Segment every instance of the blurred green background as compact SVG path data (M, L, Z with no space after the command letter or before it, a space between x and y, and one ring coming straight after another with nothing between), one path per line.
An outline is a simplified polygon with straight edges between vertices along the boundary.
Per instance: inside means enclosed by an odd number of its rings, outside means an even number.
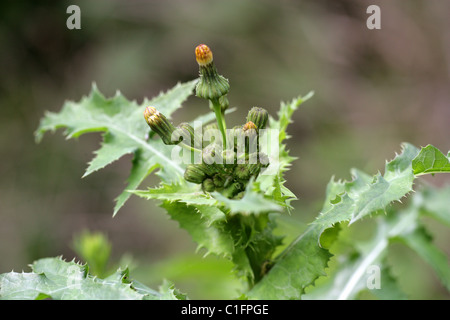
M383 171L385 160L393 158L404 141L422 147L429 143L445 151L450 149L450 2L438 0L399 0L371 1L353 0L277 1L257 0L200 1L87 0L83 1L3 1L0 5L0 155L0 272L28 270L27 264L38 258L61 255L71 260L75 253L72 242L75 235L86 229L104 232L111 241L113 258L118 262L122 258L135 267L134 276L143 283L156 286L166 276L193 298L201 296L196 290L209 290L209 297L223 297L225 290L212 280L229 272L230 266L213 257L202 260L189 236L154 203L133 197L116 217L112 218L113 200L123 190L130 168L131 156L125 157L103 170L83 179L82 174L101 140L100 134L91 134L76 140L65 141L61 134L48 134L38 146L33 135L45 110L59 111L65 100L78 100L89 93L93 81L107 97L119 90L128 98L141 101L173 86L178 82L197 78L198 70L194 57L194 47L202 42L211 46L219 72L230 80L229 104L238 108L227 121L231 126L241 124L251 106L265 107L274 115L280 103L313 90L316 94L295 113L288 144L293 156L298 157L288 175L288 185L300 199L294 203L296 210L284 222L289 227L289 240L319 213L327 184L331 177L350 179L349 169L355 167L372 174ZM392 252L399 265L393 272L416 280L413 286L408 280L401 282L412 298L450 298L429 268L403 246L393 247ZM189 120L207 110L207 103L193 96L175 116L174 122ZM381 7L381 30L368 30L366 9L372 3ZM66 7L76 3L81 9L81 30L68 30ZM444 234L436 239L438 246L450 256L449 236ZM449 181L449 176L427 179L432 184L441 185ZM430 227L440 235L449 231L430 222ZM156 177L149 177L141 187L157 183ZM223 280L223 284L234 286L230 277Z

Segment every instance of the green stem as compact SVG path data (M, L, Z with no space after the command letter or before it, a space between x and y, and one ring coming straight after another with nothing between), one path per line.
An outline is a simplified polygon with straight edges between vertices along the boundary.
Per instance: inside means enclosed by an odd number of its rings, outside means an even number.
M223 149L226 150L227 143L226 138L226 126L224 114L221 107L219 102L218 99L212 99L211 101L212 103L219 129L221 131L223 142Z
M191 146L188 145L182 142L181 142L177 145L180 146L186 149L194 152L200 153L203 151L201 150L200 150Z
M196 152L201 154L202 152L203 151L188 145L183 142L181 142L177 145L187 150L191 151L190 155L191 157L191 163L194 163L195 159L195 157L193 153L191 152Z

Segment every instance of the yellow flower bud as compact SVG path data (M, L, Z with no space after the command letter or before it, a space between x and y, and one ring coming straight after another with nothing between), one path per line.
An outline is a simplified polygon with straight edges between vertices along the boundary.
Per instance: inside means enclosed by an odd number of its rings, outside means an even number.
M199 44L195 49L195 54L197 63L201 66L205 66L209 64L213 61L213 56L212 52L208 46L204 44Z
M181 141L171 141L173 131L174 132L175 128L171 122L162 114L153 107L149 105L144 111L144 117L147 123L153 131L157 133L162 139L165 144L168 145L178 144Z

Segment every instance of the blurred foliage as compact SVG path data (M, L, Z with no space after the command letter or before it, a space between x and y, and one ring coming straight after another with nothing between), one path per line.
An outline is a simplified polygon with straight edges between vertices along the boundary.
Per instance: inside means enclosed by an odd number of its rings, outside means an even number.
M83 261L88 263L89 267L89 273L97 276L101 278L108 276L108 263L111 252L111 244L106 236L100 232L89 232L87 229L78 234L75 235L72 243L74 251L80 256Z
M376 173L404 140L420 147L430 143L442 150L450 150L450 32L450 3L437 0L362 0L275 1L259 0L202 1L82 0L75 2L81 9L81 30L68 30L66 9L73 1L1 2L0 7L0 41L3 45L0 55L0 157L0 218L0 273L22 268L35 259L63 254L68 259L76 253L69 247L74 234L86 228L106 231L114 248L113 258L117 259L125 253L152 265L186 252L194 252L195 244L173 221L169 221L154 203L133 197L116 217L112 219L113 200L122 190L130 169L129 159L119 161L103 171L81 179L86 164L101 141L96 133L79 139L84 143L64 142L60 135L50 136L39 145L35 144L33 134L45 110L58 111L66 99L77 100L89 92L93 81L109 97L119 89L127 98L141 101L173 86L177 82L197 78L197 67L193 51L197 44L206 43L213 49L218 70L230 80L231 88L228 96L232 107L239 107L229 120L229 126L237 124L252 106L262 106L274 114L280 103L314 89L315 95L306 108L296 113L289 133L293 138L287 142L292 155L300 158L294 162L287 185L300 199L292 204L296 209L288 219L308 223L316 216L325 195L325 187L331 176L348 179L349 168L356 167L370 173ZM425 286L415 288L411 282L402 284L421 298L449 298L432 278ZM400 260L404 272L422 281L426 273L406 251L391 257ZM174 117L176 121L205 112L206 105L194 96ZM366 7L371 4L379 5L382 13L381 30L367 30L366 25ZM436 239L436 244L450 255L448 234ZM448 176L423 179L434 185L444 185ZM439 224L430 226L439 232ZM301 233L302 226L292 234Z

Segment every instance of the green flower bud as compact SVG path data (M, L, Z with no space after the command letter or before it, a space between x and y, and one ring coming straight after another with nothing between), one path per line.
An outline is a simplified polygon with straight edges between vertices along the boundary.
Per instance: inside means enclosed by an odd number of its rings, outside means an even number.
M167 120L167 118L153 107L150 106L145 109L144 113L144 117L147 123L154 132L158 134L166 145L171 145L178 144L181 139L177 141L172 141L172 135L175 130L175 128L171 122Z
M237 146L239 151L238 152L246 151L244 152L247 153L252 153L257 151L258 145L258 133L256 125L251 121L248 121L242 128L242 130L240 134L241 135L238 139L238 143L244 143L244 146ZM241 148L245 147L245 149Z
M196 86L196 95L202 98L211 100L218 99L224 95L228 92L230 87L227 79L220 75L218 73L213 61L213 56L211 51L208 46L202 44L197 46L195 50L196 59L199 67L200 78Z
M222 112L226 112L224 111L227 110L229 106L229 101L226 95L224 95L219 98L219 103L221 107Z
M236 149L239 137L243 131L242 128L242 126L236 126L231 129L227 130L226 135L227 133L227 141L231 142L232 141L233 141L233 145L235 149Z
M177 130L181 130L180 131L179 133L182 138L183 136L183 141L188 142L184 140L186 139L190 140L190 141L189 145L192 147L196 147L201 145L202 141L202 136L196 132L192 126L188 123L187 122L183 122L177 126Z
M250 165L246 164L239 164L235 167L234 172L235 177L241 180L248 180L251 176L251 172L249 168Z
M229 186L229 187L222 191L222 195L223 195L228 198L232 198L236 195L243 190L243 186L241 183L237 182L234 183Z
M202 188L204 192L212 192L214 191L216 186L211 178L206 178L202 183Z
M193 183L200 184L209 176L215 175L215 171L209 166L205 164L188 164L185 171L184 176L185 180Z
M206 176L205 172L198 167L200 166L193 164L189 164L186 169L184 175L184 177L186 181L198 184L202 183Z
M250 121L254 123L258 129L264 129L268 120L269 115L267 111L265 109L258 107L253 107L249 112L247 117L247 121Z
M219 188L223 187L225 183L225 179L222 175L218 174L216 174L215 176L214 174L213 181L215 186Z
M210 165L214 165L219 164L219 165L223 164L222 153L222 151L220 145L216 144L210 144L202 150L202 156L204 163Z

